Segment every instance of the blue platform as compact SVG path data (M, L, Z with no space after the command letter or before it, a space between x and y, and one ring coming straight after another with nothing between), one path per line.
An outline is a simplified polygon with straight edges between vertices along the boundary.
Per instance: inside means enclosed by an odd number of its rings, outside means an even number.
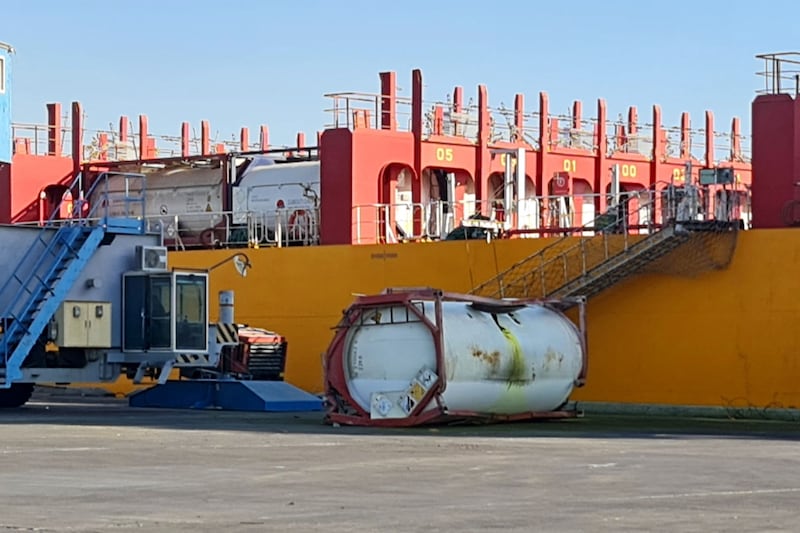
M192 380L170 381L132 394L129 398L129 406L134 407L150 407L180 409L217 409L243 411L276 412L306 412L322 410L322 399L285 382L273 381L240 381L223 379L221 380Z

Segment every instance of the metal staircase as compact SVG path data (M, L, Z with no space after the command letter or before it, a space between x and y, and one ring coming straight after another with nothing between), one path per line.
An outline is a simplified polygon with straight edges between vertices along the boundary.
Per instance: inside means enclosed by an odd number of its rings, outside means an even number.
M613 214L603 215L591 223L534 253L474 289L471 294L496 298L541 299L581 296L589 298L627 277L638 272L702 234L717 233L735 234L739 223L696 219L696 198L669 199L662 204L653 197L645 197L634 211L612 208ZM656 224L652 222L659 211L666 223ZM638 219L644 223L631 225L630 221ZM576 238L574 232L582 236Z
M91 209L84 209L85 200L74 202L72 211L75 215L66 220L57 220L56 215L61 212L61 205L57 208L24 254L11 275L0 288L0 302L6 302L0 313L2 328L0 343L0 388L6 388L23 377L21 370L23 363L45 328L108 233L133 234L144 234L144 218L114 218L108 216L108 194L101 194L99 203ZM107 183L108 175L103 174L94 183L85 197L90 198L100 183ZM134 201L142 203L142 214L144 214L144 198L142 185L142 196L133 198L126 194L125 204ZM80 184L80 175L69 189L74 191ZM98 211L102 211L104 216L92 218ZM137 178L141 175L129 175Z

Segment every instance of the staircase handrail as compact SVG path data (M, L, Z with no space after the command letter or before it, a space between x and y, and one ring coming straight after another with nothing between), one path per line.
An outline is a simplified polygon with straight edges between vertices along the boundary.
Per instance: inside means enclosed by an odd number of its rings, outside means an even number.
M572 239L573 234L594 231L593 238L599 234L603 235L605 240L611 231L621 228L625 241L623 251L628 247L628 221L631 215L649 211L649 215L646 226L649 231L671 222L666 220L661 224L656 224L658 205L656 201L659 192L654 185L652 189L646 189L629 193L622 199L611 205L605 213L597 216L591 221L576 229L566 228L567 235L547 245L536 252L511 265L503 271L480 284L471 291L472 294L478 294L486 287L497 284L502 293L502 280L517 269L536 260L542 259L536 266L541 269L557 261L563 261L569 253L578 248L585 250L585 240L581 239L574 245L562 250L552 258L545 261L544 256L553 249L559 247L565 242ZM639 205L633 212L619 208L621 204L633 198L640 198L644 192L648 198L648 202ZM607 221L598 228L597 221ZM613 217L612 222L607 222L609 216ZM675 199L671 198L669 203L674 203ZM664 210L662 205L661 214Z
M127 215L127 203L142 203L142 212L141 217L145 217L145 182L146 176L140 173L118 172L102 172L97 177L86 192L78 201L78 209L73 209L73 213L78 213L77 217L80 222L84 224L89 222L97 215L98 208L102 208L102 217L98 217L101 221L105 221L108 217L109 200L111 195L109 191L109 177L116 176L121 176L126 179L131 178L142 179L142 184L139 197L130 196L127 183L123 195L124 201L126 205L126 217ZM100 197L98 202L89 203L89 200L96 191L101 183L105 187ZM86 214L82 216L83 206L89 204L89 208Z
M11 301L4 309L2 315L3 335L0 339L0 344L3 348L2 355L4 363L8 364L9 354L9 339L15 328L23 328L27 333L28 327L20 322L20 317L24 317L33 304L30 297L37 293L30 286L36 277L42 284L46 281L39 276L41 267L45 264L48 255L56 246L56 236L49 241L44 241L41 236L49 229L44 227L31 246L10 275L0 291L0 296L4 295L11 286L11 282L15 280L18 284L17 291ZM38 243L44 246L33 266L27 269L28 275L23 279L16 274L23 268L24 261L31 256ZM8 318L14 319L14 323L9 327ZM56 235L64 228L56 230ZM21 306L21 308L15 312L15 308Z
M44 244L46 249L48 245L40 238L45 234L53 227L56 217L60 212L65 203L72 201L74 207L74 201L66 199L62 196L61 200L48 218L43 224L43 228L39 233L34 241L11 272L17 272L22 266L37 246L37 244ZM0 288L0 301L15 280L14 276L9 276ZM66 188L72 195L72 190L81 183L82 175L80 172ZM29 276L24 285L19 281L20 287L25 287L31 280L35 274L34 270ZM73 207L72 213L75 212ZM6 317L4 312L3 318Z
M88 192L84 195L80 195L80 187L83 177L82 173L78 173L69 185L64 193L61 200L44 223L42 229L26 252L11 272L18 272L39 244L43 244L46 251L48 244L41 238L57 224L54 223L64 219L57 218L65 204L72 203L70 218L66 219L67 223L75 219L84 221L90 218L93 213L88 213L85 217L80 214L83 206L101 181L107 185L108 172L104 172L97 178L104 177L102 180L98 179L92 184ZM23 283L10 275L0 287L0 301L16 280L20 288L27 287L41 264L39 260ZM70 192L71 198L65 198L67 190ZM103 198L107 200L107 190ZM105 204L107 214L107 202L100 202ZM136 177L145 177L141 173Z

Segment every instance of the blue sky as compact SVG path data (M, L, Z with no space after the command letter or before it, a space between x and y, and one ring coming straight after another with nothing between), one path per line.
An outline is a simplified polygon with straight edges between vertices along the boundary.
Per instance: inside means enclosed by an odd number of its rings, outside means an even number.
M651 104L661 104L667 125L678 125L680 112L691 111L695 128L702 125L704 108L714 109L718 125L727 128L732 116L739 115L749 134L750 104L761 82L754 74L762 65L753 58L756 53L799 49L800 2L794 0L757 3L741 1L599 2L521 2L419 1L389 2L305 0L301 2L242 0L138 0L130 2L5 0L0 26L0 39L16 47L13 116L16 122L46 122L45 102L81 100L90 128L105 128L126 113L133 121L140 112L149 115L151 133L178 135L183 119L199 129L199 120L211 120L212 132L226 138L248 125L254 138L259 123L269 124L273 143L289 144L299 129L311 136L327 122L325 92L346 91L378 92L378 71L395 69L403 95L410 95L410 70L423 69L426 99L444 99L456 84L464 86L466 97L475 96L477 83L487 84L491 105L512 105L514 92L525 92L529 110L537 103L540 89L549 92L553 111L566 112L574 99L584 100L584 109L593 115L597 96L607 98L610 118L626 111L628 105L640 105L640 117L649 121Z

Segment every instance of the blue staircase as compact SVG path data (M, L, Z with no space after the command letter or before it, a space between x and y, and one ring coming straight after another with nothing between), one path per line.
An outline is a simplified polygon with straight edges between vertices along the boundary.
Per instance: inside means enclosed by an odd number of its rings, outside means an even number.
M13 290L17 294L3 312L4 333L0 342L0 352L3 356L5 375L1 385L6 387L23 376L20 369L23 362L46 326L71 289L74 283L98 247L106 232L102 226L61 226L56 230L46 230L39 234L12 275L0 290L0 294L8 294Z
M100 205L105 211L103 216L93 220L95 208L84 214L82 203L77 201L73 210L78 215L67 220L55 220L56 214L60 212L61 206L56 209L53 215L45 224L10 276L0 288L0 302L8 302L0 312L2 331L0 345L0 388L8 388L23 377L21 369L26 358L49 322L100 245L107 233L134 234L144 234L144 219L109 217L107 211L108 197L104 194ZM107 183L108 175L101 175L87 194L88 199L99 183ZM78 176L69 189L81 183ZM142 195L142 212L144 207Z

